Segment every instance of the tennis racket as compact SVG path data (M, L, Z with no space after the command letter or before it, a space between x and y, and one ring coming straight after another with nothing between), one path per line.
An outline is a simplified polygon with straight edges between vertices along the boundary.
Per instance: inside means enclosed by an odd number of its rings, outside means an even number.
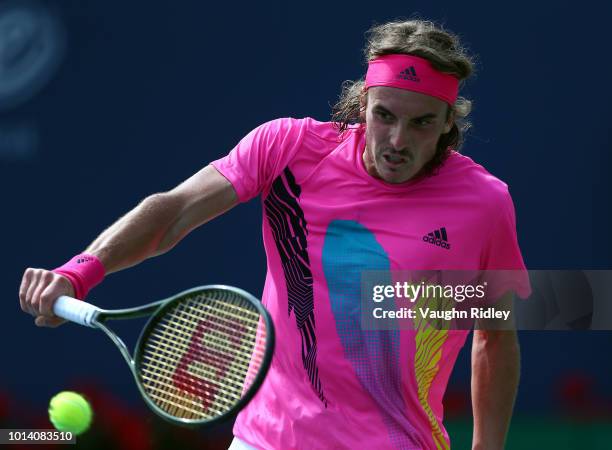
M262 383L271 362L274 346L274 329L270 316L259 300L241 289L222 285L210 285L190 289L174 296L138 307L116 310L104 310L83 301L66 296L59 297L52 308L57 316L82 325L102 330L116 344L131 370L139 390L149 407L156 413L168 421L183 425L212 425L233 416L248 403ZM151 315L138 340L132 357L123 341L106 324L107 320L136 318Z

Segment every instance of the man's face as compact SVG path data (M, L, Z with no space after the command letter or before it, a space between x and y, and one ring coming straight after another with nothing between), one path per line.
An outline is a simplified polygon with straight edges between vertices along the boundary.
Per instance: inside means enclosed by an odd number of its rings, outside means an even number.
M368 89L366 115L366 146L363 156L365 166L369 174L390 183L401 183L412 179L436 153L436 146L441 135L450 131L453 120L446 120L448 106L444 101L424 94L392 87L376 86Z

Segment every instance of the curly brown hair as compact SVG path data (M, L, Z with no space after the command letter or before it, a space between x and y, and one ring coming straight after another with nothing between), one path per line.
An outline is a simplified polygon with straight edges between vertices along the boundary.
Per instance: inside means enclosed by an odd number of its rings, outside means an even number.
M382 55L400 53L418 56L428 60L436 70L456 76L460 80L460 88L466 79L474 72L474 59L460 43L458 36L429 21L421 20L391 21L381 25L375 25L366 33L367 43L364 51L366 63ZM454 104L449 106L447 113L447 119L454 114L454 123L450 131L440 137L434 157L423 167L422 174L430 174L443 163L452 150L458 151L463 143L465 133L472 124L466 119L472 108L472 102L460 95ZM339 101L332 107L332 119L341 134L350 124L363 123L362 108L367 102L367 94L363 78L356 81L347 80L343 83Z

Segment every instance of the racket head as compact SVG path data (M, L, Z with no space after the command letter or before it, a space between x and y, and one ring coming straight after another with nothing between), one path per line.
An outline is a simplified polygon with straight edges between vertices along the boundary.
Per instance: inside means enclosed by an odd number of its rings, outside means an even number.
M135 350L133 370L137 385L148 406L161 417L173 423L188 426L211 426L232 417L248 404L261 385L269 368L274 351L275 337L273 324L269 314L259 300L244 290L226 285L207 285L184 291L168 299L150 319L141 334Z

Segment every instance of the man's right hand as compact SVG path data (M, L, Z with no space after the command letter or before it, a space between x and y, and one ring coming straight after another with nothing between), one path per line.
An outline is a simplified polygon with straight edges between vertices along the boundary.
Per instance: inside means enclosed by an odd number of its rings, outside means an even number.
M24 312L28 313L35 317L35 325L43 327L57 327L66 321L58 317L53 314L53 305L56 299L62 295L66 295L74 297L74 290L70 281L66 278L49 270L32 268L27 268L24 273L19 291L19 296L21 308Z

